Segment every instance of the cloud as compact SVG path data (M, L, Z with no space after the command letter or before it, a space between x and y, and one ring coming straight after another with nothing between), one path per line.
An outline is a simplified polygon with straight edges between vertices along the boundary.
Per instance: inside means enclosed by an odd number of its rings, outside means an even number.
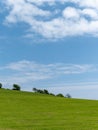
M83 11L82 9L82 14L96 20L98 19L98 12L97 14L96 10L92 9L84 9Z
M73 74L71 73L75 74L80 73L84 73L88 71L92 71L96 69L95 68L93 65L83 64L85 65L73 64L66 64L62 63L48 64L39 64L33 61L32 61L22 60L24 61L14 62L16 63L11 63L5 66L4 68L6 69L15 70L13 71L27 72L25 71L29 72L27 71L34 72L38 72L45 73L53 75L56 73L57 74Z
M5 23L10 24L14 23L15 24L21 22L23 22L29 25L29 35L36 34L37 34L45 38L51 39L64 38L67 36L72 36L83 35L88 34L86 35L91 35L93 36L98 35L98 0L59 0L61 1L53 0L16 0L18 1L12 0L6 0L2 1L4 2L9 12L5 19ZM60 7L62 6L63 8Z
M9 64L4 66L0 66L0 70L1 74L3 73L2 77L1 75L0 77L0 81L5 84L10 84L14 83L25 84L25 83L27 84L38 81L52 80L56 79L54 78L59 78L63 76L63 77L67 75L75 75L80 74L93 72L97 71L97 67L93 65L89 65L85 64L84 65L72 64L54 63L56 64L40 64L33 61L30 61L25 60L21 61L12 63Z
M68 8L64 9L63 13L63 17L66 19L79 19L80 16L79 13L75 8L71 7L66 7Z
M6 18L6 21L9 23L17 23L19 21L27 22L28 24L32 23L32 25L34 20L35 22L34 17L37 16L46 16L46 17L50 15L50 12L49 11L45 11L39 8L38 8L32 4L28 3L30 2L26 2L23 0L16 0L18 1L10 0L5 1L7 2L6 4L8 8L11 8L11 10L9 14Z
M77 4L78 2L79 6L89 8L93 8L98 9L97 6L98 8L98 1L96 0L88 0L90 1L86 0L81 0L83 1L79 0L76 0L76 1ZM72 0L74 3L75 1L75 0Z

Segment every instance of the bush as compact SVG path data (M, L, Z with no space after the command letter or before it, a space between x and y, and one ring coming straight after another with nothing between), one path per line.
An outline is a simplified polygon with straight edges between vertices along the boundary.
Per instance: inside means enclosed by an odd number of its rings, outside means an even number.
M0 83L0 88L2 88L2 83Z
M49 94L48 90L44 89L44 90L33 88L33 92L44 94Z
M39 89L38 88L37 92L43 94L44 94L44 91Z
M66 98L71 98L71 95L70 94L66 94Z
M34 90L32 91L37 92L37 89L35 88L32 89Z
M64 97L64 95L60 93L55 96L61 97Z
M48 90L44 89L44 94L49 94Z
M19 85L15 84L13 84L13 89L11 90L16 90L20 91L21 87Z
M56 95L52 93L51 93L48 94L54 96Z

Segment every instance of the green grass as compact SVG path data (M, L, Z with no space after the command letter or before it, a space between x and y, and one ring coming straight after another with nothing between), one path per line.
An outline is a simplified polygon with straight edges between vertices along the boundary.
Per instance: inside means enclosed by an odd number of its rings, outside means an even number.
M51 96L45 95L35 94L27 92L20 92L8 90L0 89L0 130L98 130L98 101L89 100L69 99Z

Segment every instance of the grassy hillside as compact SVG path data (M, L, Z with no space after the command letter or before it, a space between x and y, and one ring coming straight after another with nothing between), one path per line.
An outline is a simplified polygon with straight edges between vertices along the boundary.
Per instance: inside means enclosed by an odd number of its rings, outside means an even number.
M7 90L0 89L0 130L98 130L98 101L83 100L71 99L62 98L50 96L42 95L35 94L26 92L19 92L15 91Z

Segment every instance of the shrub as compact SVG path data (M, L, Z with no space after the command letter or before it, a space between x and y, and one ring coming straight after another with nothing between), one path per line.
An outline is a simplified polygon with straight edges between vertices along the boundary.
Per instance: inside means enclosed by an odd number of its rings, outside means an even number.
M60 93L55 96L61 97L64 97L64 95Z
M52 93L51 93L48 94L54 96L56 95Z
M44 94L49 94L48 90L44 89Z
M19 85L15 84L13 84L13 89L11 90L16 90L20 91L21 87Z
M0 83L0 88L2 88L2 83Z
M32 89L34 90L32 91L37 92L37 89L35 88Z
M66 94L66 98L71 98L71 95L70 94Z
M44 94L44 91L39 89L38 92L39 93Z

